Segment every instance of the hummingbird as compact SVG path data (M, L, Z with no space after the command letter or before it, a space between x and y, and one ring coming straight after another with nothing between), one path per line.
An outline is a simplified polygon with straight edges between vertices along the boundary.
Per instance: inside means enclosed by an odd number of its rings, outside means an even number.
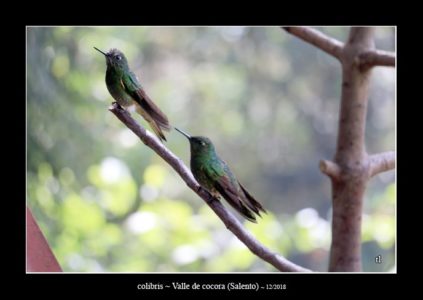
M120 105L126 108L132 105L135 105L136 110L149 124L160 140L167 141L161 129L168 131L171 129L167 116L158 108L145 92L136 75L130 70L127 59L123 53L117 49L112 49L107 53L104 52L95 47L94 49L105 55L107 67L105 80L108 91L117 102Z
M226 163L218 155L213 144L209 138L200 136L191 136L174 126L174 128L189 140L191 156L190 163L191 170L198 183L212 195L219 199L221 195L233 208L249 221L256 223L255 214L261 217L260 211L266 213L266 211L260 203L256 200L251 195L239 182Z

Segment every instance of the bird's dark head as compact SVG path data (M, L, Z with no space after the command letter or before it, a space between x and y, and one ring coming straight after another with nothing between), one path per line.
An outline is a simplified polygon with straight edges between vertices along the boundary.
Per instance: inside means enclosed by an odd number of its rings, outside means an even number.
M190 143L191 149L191 154L207 153L210 151L214 151L215 149L213 144L209 138L200 136L191 136L186 133L178 128L174 127L175 129L186 137L187 137Z
M200 136L194 136L189 139L192 153L207 153L210 151L214 151L214 146L212 142L211 142L209 138Z
M105 56L107 65L109 67L121 70L125 70L128 68L128 64L127 60L125 56L121 51L117 49L112 49L108 51L110 52L105 53L97 48L95 46L94 48Z

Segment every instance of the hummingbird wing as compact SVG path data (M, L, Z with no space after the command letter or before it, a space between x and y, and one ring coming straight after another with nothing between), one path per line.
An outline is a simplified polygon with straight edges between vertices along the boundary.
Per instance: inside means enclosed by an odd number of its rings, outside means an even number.
M221 161L215 161L210 164L208 168L205 168L205 174L214 184L214 188L222 195L225 200L243 216L250 221L256 223L256 219L254 215L251 211L252 209L255 213L257 209L254 209L254 206L251 207L250 203L245 199L243 192L237 181L235 177L227 165L227 164Z
M159 127L169 131L171 128L167 117L154 103L148 96L143 89L141 85L138 81L135 74L133 72L129 72L122 77L122 82L127 93L140 105L142 109L146 111L156 123Z

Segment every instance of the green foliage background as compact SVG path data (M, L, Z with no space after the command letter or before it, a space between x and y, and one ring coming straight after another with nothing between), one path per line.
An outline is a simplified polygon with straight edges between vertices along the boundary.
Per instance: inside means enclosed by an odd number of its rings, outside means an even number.
M330 182L318 169L319 159L332 157L335 150L341 79L340 66L335 59L275 27L27 27L27 201L65 272L263 272L276 270L253 255L230 233L199 197L192 193L172 169L143 144L120 122L107 109L112 100L104 84L105 60L92 46L106 50L116 47L124 52L149 95L168 116L171 123L193 134L211 137L221 155L229 164L240 180L264 205L270 213L256 224L246 223L246 227L265 245L303 266L322 272L327 270L331 215ZM391 171L372 179L366 195L363 222L363 263L365 271L391 271L395 269L395 204L396 200L395 173ZM371 153L395 149L395 68L377 68L373 71L366 136L367 150ZM173 130L167 135L169 148L189 165L189 149L186 139ZM395 51L395 28L383 27L376 30L377 48ZM344 42L348 33L348 27L318 28ZM383 264L374 264L374 257L380 254L383 258ZM144 125L145 121L135 116Z

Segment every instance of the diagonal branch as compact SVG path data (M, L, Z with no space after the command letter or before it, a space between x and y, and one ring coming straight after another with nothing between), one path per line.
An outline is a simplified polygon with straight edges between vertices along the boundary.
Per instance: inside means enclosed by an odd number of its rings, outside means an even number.
M381 153L377 154L371 155L369 157L370 173L370 177L372 177L382 172L388 171L394 169L395 167L395 159L396 153L393 151L389 151Z
M281 27L289 33L296 36L301 39L317 47L327 53L335 57L340 61L341 54L343 47L343 43L316 30L309 27Z
M180 158L179 158L168 149L154 136L142 127L132 118L128 112L115 103L108 109L121 121L140 138L143 143L154 151L170 165L180 176L190 188L204 200L222 221L228 229L256 255L273 266L277 269L284 272L309 272L311 271L293 263L281 256L273 252L264 246L248 232L236 218L218 200L213 197L197 183L190 171Z
M395 54L387 51L379 50L371 50L364 52L359 55L359 64L363 66L369 67L378 66L386 66L395 67Z

